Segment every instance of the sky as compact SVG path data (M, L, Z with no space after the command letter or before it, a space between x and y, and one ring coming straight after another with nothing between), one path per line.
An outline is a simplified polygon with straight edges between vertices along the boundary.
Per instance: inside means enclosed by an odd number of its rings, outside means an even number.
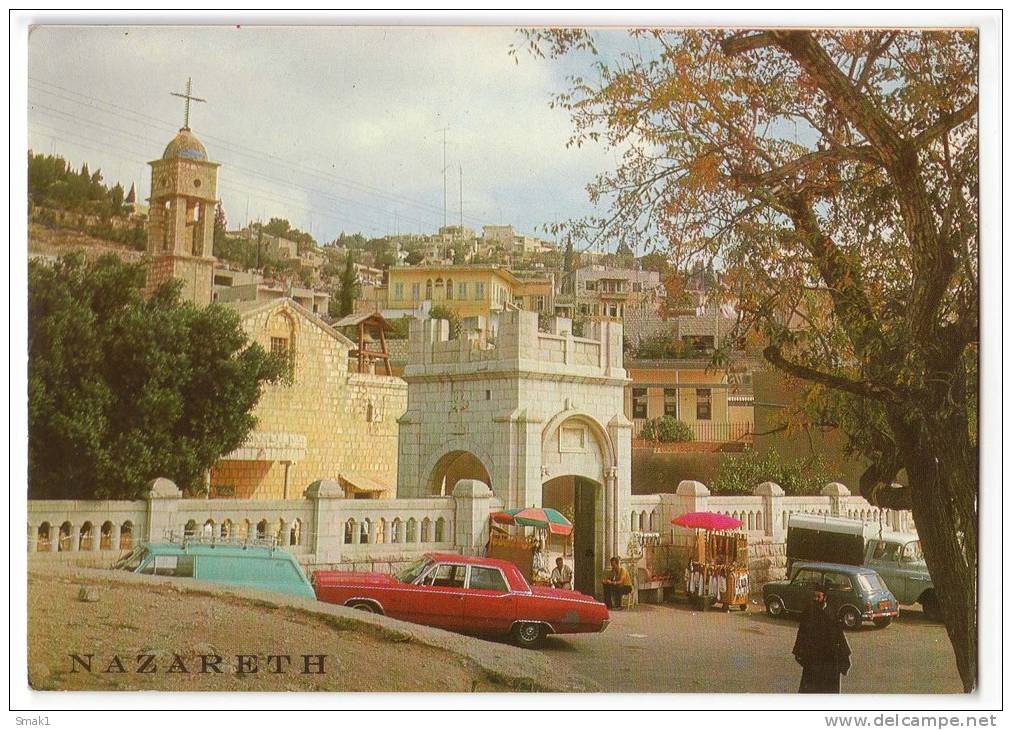
M584 189L594 176L614 164L614 154L602 147L566 148L572 126L567 112L548 106L553 94L566 90L569 73L587 74L592 58L585 53L559 61L538 60L522 51L522 40L512 28L339 28L38 26L31 31L28 63L28 143L35 152L59 154L76 166L86 160L91 170L101 169L107 185L136 183L142 198L150 191L148 161L158 158L183 122L183 101L169 92L182 92L191 76L194 95L207 101L193 104L189 126L203 142L212 161L220 162L219 193L231 229L251 220L284 217L323 243L343 232L375 236L397 233L434 233L443 222L443 131L446 127L446 221L477 229L486 224L509 223L521 232L538 235L542 225L594 213ZM605 54L618 53L632 43L622 30L595 30L597 43ZM517 62L508 54L512 42L521 46Z

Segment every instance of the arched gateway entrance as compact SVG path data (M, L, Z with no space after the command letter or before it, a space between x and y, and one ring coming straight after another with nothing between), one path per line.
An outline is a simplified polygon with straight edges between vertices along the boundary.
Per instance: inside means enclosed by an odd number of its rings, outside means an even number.
M432 470L429 479L429 493L433 495L446 495L451 494L455 484L462 479L476 479L487 485L491 483L490 475L478 457L469 451L459 450L454 450L448 452L439 458Z
M616 321L591 322L586 337L573 337L570 320L555 318L550 332L539 332L536 312L512 311L500 313L492 326L481 317L465 320L459 339L451 340L447 321L418 319L410 323L410 359L403 376L408 384L408 407L399 422L398 496L407 498L451 493L459 479L477 479L488 484L503 507L553 506L574 518L576 556L570 553L578 589L595 594L608 556L621 554L628 539L628 503L630 498L631 424L624 414L624 386L629 382L622 364L622 329Z
M571 541L566 538L555 538L551 546L556 554L561 554L570 562L574 572L574 589L589 595L595 594L599 585L601 537L599 507L602 501L601 496L602 485L583 477L568 475L552 479L544 483L542 505L558 510L573 522L574 530Z

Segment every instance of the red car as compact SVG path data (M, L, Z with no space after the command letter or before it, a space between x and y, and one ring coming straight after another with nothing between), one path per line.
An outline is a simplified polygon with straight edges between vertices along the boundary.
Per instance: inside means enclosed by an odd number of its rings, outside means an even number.
M346 606L399 619L464 633L510 635L518 645L531 648L538 646L546 635L552 633L587 633L604 631L610 621L607 606L591 597L574 591L530 586L516 566L506 561L447 553L429 553L395 574L361 573L320 570L313 575L313 584L319 600Z

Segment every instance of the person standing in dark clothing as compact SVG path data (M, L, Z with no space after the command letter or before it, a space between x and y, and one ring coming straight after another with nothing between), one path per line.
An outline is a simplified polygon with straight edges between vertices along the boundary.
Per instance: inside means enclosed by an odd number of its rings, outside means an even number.
M799 693L840 693L840 676L849 672L851 651L840 622L827 611L825 586L818 585L812 600L802 617L793 651L795 658L803 668Z

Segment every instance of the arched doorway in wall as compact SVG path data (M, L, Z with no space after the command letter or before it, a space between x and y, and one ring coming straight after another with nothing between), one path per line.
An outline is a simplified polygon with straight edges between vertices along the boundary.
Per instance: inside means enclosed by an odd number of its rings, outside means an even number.
M458 481L462 479L475 479L491 486L490 475L480 459L471 452L462 450L455 450L446 453L437 461L430 474L428 493L432 495L449 495Z
M598 590L598 577L601 560L600 520L603 510L601 503L602 487L598 482L579 475L566 475L553 478L542 484L542 506L556 509L572 521L574 528L564 559L573 568L574 590L593 596ZM557 554L562 554L566 543L554 537L550 548Z

